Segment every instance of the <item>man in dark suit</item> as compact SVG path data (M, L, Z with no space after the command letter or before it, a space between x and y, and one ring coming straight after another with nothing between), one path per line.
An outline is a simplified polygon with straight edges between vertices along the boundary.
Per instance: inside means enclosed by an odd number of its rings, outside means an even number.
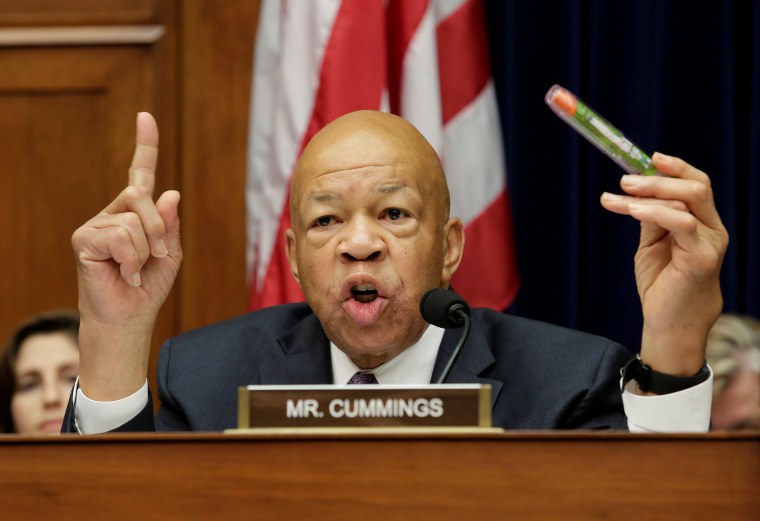
M307 304L276 307L185 334L165 344L159 362L159 392L162 403L156 426L163 429L217 430L234 426L236 387L245 384L345 383L353 372L373 372L381 383L424 383L440 372L453 338L422 320L418 307L421 296L430 288L447 288L461 260L464 241L462 220L449 216L449 196L443 169L434 150L414 127L400 118L385 113L362 111L342 116L319 132L305 149L294 172L290 195L291 227L285 234L291 271L306 296ZM68 429L73 430L75 416L82 432L153 428L145 380L154 319L170 290L181 263L177 192L167 191L153 204L152 197L159 132L150 114L138 115L138 143L130 174L130 184L106 209L75 232L72 239L78 262L80 306L80 376L76 407L70 405ZM629 425L636 429L707 429L711 378L704 366L705 339L722 306L718 275L728 237L715 210L707 176L677 158L655 154L656 167L669 177L624 176L621 185L628 196L604 195L601 203L611 211L630 215L642 222L642 240L636 259L636 273L645 319L640 361L634 363L633 377L647 376L641 390L633 380L624 395ZM474 312L473 331L448 381L492 383L494 425L509 428L625 428L618 381L618 371L628 358L623 347L595 337L484 310ZM670 395L644 397L647 390Z

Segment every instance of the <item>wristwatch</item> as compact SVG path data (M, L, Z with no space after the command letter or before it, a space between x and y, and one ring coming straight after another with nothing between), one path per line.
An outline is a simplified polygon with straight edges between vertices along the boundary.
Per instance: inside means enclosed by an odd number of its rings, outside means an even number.
M642 392L651 392L657 394L667 394L683 390L692 387L705 381L709 378L710 372L706 363L702 367L699 372L692 376L688 377L675 376L662 373L653 370L641 360L640 355L635 356L621 370L624 388L630 380L635 380Z

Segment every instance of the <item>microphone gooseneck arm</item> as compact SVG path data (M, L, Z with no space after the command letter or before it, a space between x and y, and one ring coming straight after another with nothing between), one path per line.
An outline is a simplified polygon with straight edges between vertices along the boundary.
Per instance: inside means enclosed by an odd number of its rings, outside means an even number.
M435 383L440 384L444 382L448 376L452 368L460 353L461 349L468 337L470 330L470 318L468 314L462 311L458 314L462 317L464 322L462 334L441 374Z
M420 300L420 313L427 322L441 328L450 329L464 327L464 331L449 358L443 371L435 383L439 384L445 381L453 367L470 332L470 307L464 299L449 289L435 288L426 292Z
M449 289L433 288L425 293L420 300L420 314L429 323L445 329L456 329L464 326L464 330L457 343L443 370L435 383L439 384L445 381L458 358L460 352L470 333L470 307L464 299Z

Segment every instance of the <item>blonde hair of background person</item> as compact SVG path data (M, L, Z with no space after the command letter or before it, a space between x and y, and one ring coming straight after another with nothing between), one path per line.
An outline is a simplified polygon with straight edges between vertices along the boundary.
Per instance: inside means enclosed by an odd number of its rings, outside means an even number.
M760 320L747 316L723 314L719 318L708 335L706 357L714 372L714 393L711 418L712 428L717 430L732 429L760 428Z
M77 313L65 310L44 313L30 318L13 333L4 348L0 360L0 432L26 434L59 434L69 395L79 369L78 331L79 327L79 317Z

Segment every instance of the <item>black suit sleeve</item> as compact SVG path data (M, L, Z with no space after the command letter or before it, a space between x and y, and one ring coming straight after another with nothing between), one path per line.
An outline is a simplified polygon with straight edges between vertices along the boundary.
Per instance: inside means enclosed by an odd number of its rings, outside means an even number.
M627 421L623 411L621 391L619 385L620 369L630 357L627 351L617 344L610 344L604 351L598 362L591 384L585 391L576 395L573 404L568 408L566 417L562 421L562 428L569 429L614 429L627 430Z

